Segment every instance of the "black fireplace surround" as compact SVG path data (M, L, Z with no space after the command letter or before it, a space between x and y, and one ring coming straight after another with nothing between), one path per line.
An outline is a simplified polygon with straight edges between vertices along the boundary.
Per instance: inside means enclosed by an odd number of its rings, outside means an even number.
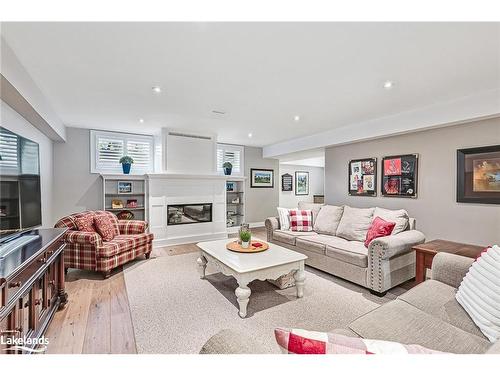
M192 204L185 204L167 205L167 225L179 225L212 222L212 203L196 203Z

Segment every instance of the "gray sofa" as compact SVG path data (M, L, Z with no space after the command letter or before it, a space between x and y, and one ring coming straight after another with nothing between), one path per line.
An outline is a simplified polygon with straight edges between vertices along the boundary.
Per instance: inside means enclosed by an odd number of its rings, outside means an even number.
M474 260L472 259L445 253L438 253L433 260L432 278L411 289L394 300L383 305L353 321L345 328L332 327L332 332L357 337L400 342L406 344L418 344L428 348L453 353L472 354L477 353L500 354L500 341L493 344L484 336L455 298L457 288ZM259 347L251 337L247 337L233 330L223 330L218 333L208 340L199 353L204 354L216 354L259 353Z
M300 202L298 209L311 209L313 213L314 232L297 232L281 229L279 217L269 217L265 222L268 241L307 255L306 264L313 267L368 288L373 294L384 295L386 291L402 283L415 277L415 254L412 247L425 241L425 236L415 229L415 219L409 218L405 210L387 210L379 208L358 209L347 206L334 206ZM367 249L363 242L371 222L377 215L387 220L396 221L399 233L373 240Z

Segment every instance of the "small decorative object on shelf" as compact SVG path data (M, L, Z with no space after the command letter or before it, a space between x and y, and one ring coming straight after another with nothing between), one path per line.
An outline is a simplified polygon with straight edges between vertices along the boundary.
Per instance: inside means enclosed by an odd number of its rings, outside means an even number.
M252 232L244 230L246 231L241 231L240 234L241 245L244 249L248 248L250 243L251 237L251 233Z
M229 192L234 192L235 190L235 183L233 182L226 182L226 190Z
M132 182L130 181L118 181L118 193L121 194L131 194L132 192Z
M122 164L123 173L125 174L129 174L131 169L131 166L134 162L133 158L127 155L128 156L124 156L119 160L120 164Z
M126 211L122 211L117 214L116 215L119 220L130 220L134 219L134 215L131 211L125 210Z
M235 197L231 202L233 204L238 204L240 203L240 199L239 197Z
M227 175L231 175L232 171L232 169L233 165L229 162L225 162L224 164L223 162L223 166L224 174Z
M126 205L127 208L137 208L138 206L137 199L128 199Z
M112 209L119 209L123 208L123 202L121 200L117 199L113 199L112 202Z
M231 227L234 226L235 222L235 221L232 217L231 218L228 214L226 222L227 226L227 227Z

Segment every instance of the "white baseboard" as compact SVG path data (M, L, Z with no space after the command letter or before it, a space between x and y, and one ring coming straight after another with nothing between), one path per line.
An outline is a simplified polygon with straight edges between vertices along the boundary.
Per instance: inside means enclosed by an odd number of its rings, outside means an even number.
M249 223L251 229L252 228L263 227L265 226L264 222L252 222L254 223Z
M183 244L194 243L203 241L207 241L223 239L227 239L227 232L221 232L217 233L209 234L205 234L190 236L186 236L170 238L155 239L153 242L154 247L159 247L177 245Z

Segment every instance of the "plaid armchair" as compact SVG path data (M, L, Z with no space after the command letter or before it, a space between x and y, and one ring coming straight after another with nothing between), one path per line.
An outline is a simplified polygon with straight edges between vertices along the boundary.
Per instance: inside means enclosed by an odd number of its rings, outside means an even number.
M144 221L134 220L118 220L114 214L106 211L88 211L67 216L59 220L55 225L56 228L69 228L65 236L66 247L64 253L65 268L75 268L103 272L105 278L109 277L113 269L128 262L143 254L148 259L151 253L152 249L153 234L146 233L148 224ZM110 241L105 242L97 232L82 232L77 230L75 219L88 213L95 214L103 214L108 215L114 225L115 237Z

